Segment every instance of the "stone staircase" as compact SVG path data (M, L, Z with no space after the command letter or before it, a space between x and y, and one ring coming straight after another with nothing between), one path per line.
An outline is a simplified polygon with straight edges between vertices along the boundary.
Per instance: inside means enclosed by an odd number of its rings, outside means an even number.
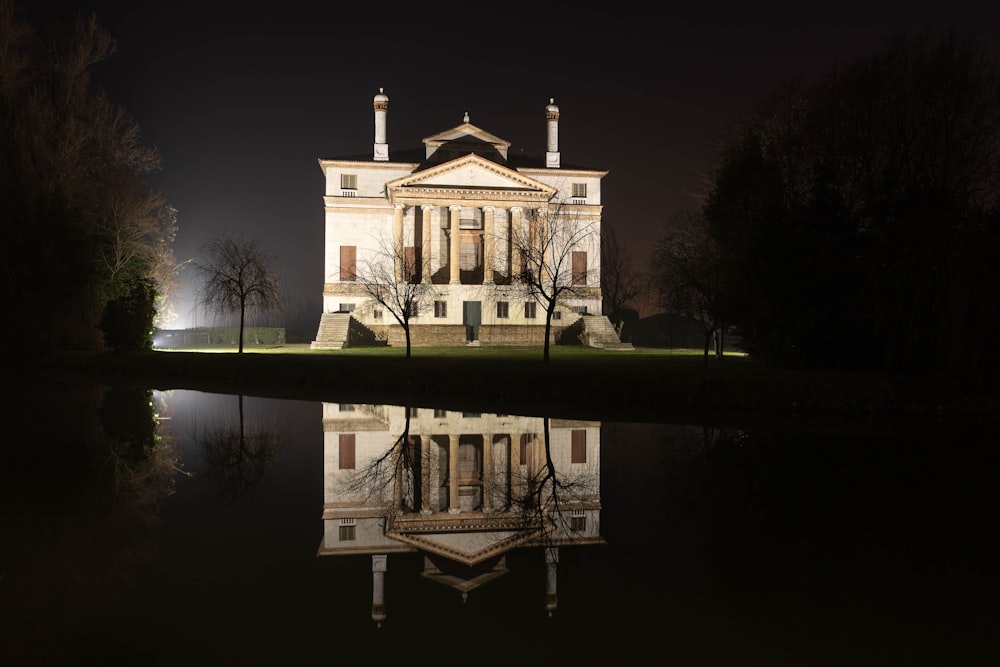
M316 339L310 343L310 349L343 349L348 344L351 318L350 313L332 312L334 313L323 313L319 325Z
M582 330L580 334L580 339L583 344L598 348L618 350L633 350L634 346L630 343L621 341L617 331L606 316L585 315L581 318Z

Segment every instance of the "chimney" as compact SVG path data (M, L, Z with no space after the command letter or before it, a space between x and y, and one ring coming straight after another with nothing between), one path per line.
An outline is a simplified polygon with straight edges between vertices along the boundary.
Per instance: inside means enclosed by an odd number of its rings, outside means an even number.
M374 98L374 140L373 159L376 161L389 161L389 147L386 141L386 125L388 106L388 96L384 95L384 90L380 86L380 91Z

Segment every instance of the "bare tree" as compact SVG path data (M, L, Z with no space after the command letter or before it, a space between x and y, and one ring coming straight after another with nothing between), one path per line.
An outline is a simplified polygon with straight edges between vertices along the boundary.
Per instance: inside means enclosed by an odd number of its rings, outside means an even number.
M260 484L266 476L279 462L285 448L278 427L261 424L248 424L244 412L244 397L241 393L238 397L239 403L239 414L237 427L222 425L215 428L207 428L200 433L197 440L208 469L208 476L227 500L233 501Z
M542 433L526 433L524 444L513 440L509 445L525 452L525 459L512 466L484 466L482 482L496 489L506 489L501 500L488 507L484 498L482 510L507 519L507 523L518 530L532 533L547 546L558 540L573 540L577 531L571 527L571 514L565 510L567 505L577 508L593 506L599 495L600 482L596 464L570 466L558 465L550 434L550 419L541 418ZM369 508L378 508L389 517L412 513L432 513L426 492L422 487L422 468L430 462L429 441L411 434L411 408L406 406L404 427L398 437L383 451L370 459L347 478L342 492L353 501Z
M622 312L641 294L643 287L643 277L636 267L628 251L619 241L613 228L606 223L602 224L601 250L601 288L606 311L612 319L613 323L618 324L622 319Z
M545 324L543 358L546 363L550 361L551 323L558 304L566 298L591 298L599 287L590 284L594 271L588 268L590 259L600 252L597 222L584 219L560 204L556 203L545 209L538 209L526 217L525 223L511 232L511 247L517 267L512 285L499 288L506 290L521 290L526 301L533 300L541 305L545 312Z
M725 328L722 317L719 252L701 212L696 210L683 210L672 216L653 249L650 268L651 284L659 306L666 311L687 317L696 322L704 337L704 360L707 365L711 340L715 338L715 354L721 357L723 349L722 335Z
M203 252L203 260L194 264L205 280L198 294L197 303L205 312L239 317L239 353L243 352L246 320L249 316L272 314L281 310L281 280L276 270L274 257L264 250L259 239L247 241L224 235L210 241Z
M406 357L410 358L412 345L410 320L418 314L421 302L437 294L437 288L429 281L422 281L417 258L406 253L401 239L388 240L383 237L379 241L378 248L360 259L354 269L356 282L369 297L388 311L404 331L406 343Z

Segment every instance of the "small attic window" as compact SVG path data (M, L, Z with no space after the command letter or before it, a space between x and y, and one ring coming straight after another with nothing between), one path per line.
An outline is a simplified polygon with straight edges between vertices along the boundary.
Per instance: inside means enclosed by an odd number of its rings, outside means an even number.
M572 198L587 198L587 183L572 183Z
M345 191L356 191L357 187L357 174L340 174L340 184L341 190ZM354 192L350 192L350 196L354 194Z

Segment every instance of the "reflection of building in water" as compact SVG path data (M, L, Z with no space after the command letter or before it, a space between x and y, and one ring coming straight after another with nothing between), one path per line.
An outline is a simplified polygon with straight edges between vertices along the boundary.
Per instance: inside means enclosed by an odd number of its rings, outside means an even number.
M546 447L546 420L536 417L456 412L426 408L324 403L324 535L318 556L372 554L373 582L373 619L379 622L384 618L384 575L390 553L423 553L425 578L456 588L465 599L469 591L507 572L505 554L514 548L544 548L547 576L546 607L550 612L556 608L556 571L560 546L605 543L600 534L600 422L550 420Z

